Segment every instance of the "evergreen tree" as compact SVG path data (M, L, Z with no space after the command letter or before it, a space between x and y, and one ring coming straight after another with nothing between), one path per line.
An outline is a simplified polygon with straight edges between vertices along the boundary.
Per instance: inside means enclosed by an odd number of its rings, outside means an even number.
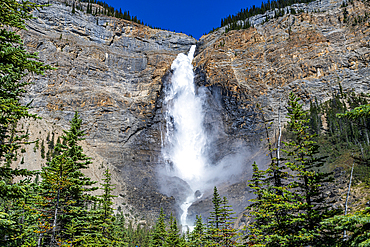
M188 240L188 246L191 247L201 247L208 246L208 240L207 236L206 227L203 223L202 221L202 217L197 215L194 229L189 235Z
M216 187L214 187L213 200L212 198L213 206L213 210L210 214L208 221L207 229L208 233L207 234L210 241L210 246L234 246L235 242L231 239L236 235L235 231L232 227L232 220L235 219L231 217L232 213L231 206L229 206L226 197L221 198Z
M221 237L222 235L221 245L227 247L232 246L236 246L236 242L234 239L236 235L236 231L233 227L233 221L237 218L231 217L234 213L230 206L226 197L223 197L221 204L221 209L222 207L221 214L222 225L221 230Z
M291 134L291 139L285 143L287 150L283 150L287 155L290 160L284 164L274 157L267 171L260 171L254 163L254 174L250 186L255 192L257 198L251 201L254 203L248 208L252 209L251 214L255 217L255 221L248 228L250 232L249 239L250 244L257 244L261 246L303 246L307 245L316 246L324 246L325 243L330 242L337 236L331 232L320 231L320 223L324 220L338 213L336 210L330 210L329 203L323 196L324 183L332 182L331 174L319 172L321 166L323 166L325 157L318 155L318 145L314 140L315 134L310 134L308 125L307 112L303 111L302 105L298 103L299 100L292 92L289 97L288 106L288 130Z
M11 0L3 0L0 14L0 52L1 56L0 71L0 179L0 244L6 246L11 246L11 242L21 237L22 232L18 231L23 228L19 225L21 221L18 214L12 214L12 207L18 199L24 201L27 196L27 180L21 180L15 183L14 179L21 176L26 177L34 173L24 169L12 169L10 165L12 161L17 159L17 152L21 145L27 142L28 134L17 125L19 120L26 118L36 118L36 115L30 114L28 110L29 105L21 105L20 101L22 97L26 92L25 87L33 82L25 81L20 80L29 73L42 74L51 67L39 62L36 53L28 53L23 46L23 41L17 33L21 29L26 30L25 21L32 18L31 11L42 6L34 3Z
M213 206L213 210L214 211L210 212L210 215L208 219L208 223L207 228L209 236L213 244L216 245L220 243L222 238L221 234L222 218L221 216L222 210L221 206L222 200L219 194L216 186L215 186L212 200Z
M166 246L171 247L177 247L184 246L185 243L183 238L181 238L179 229L178 228L177 221L175 217L174 218L171 212L170 219L170 223L167 237L166 238Z
M338 211L330 209L329 203L324 196L323 192L325 183L333 182L333 178L331 173L324 173L319 170L324 164L326 157L318 154L319 147L314 139L317 134L310 134L308 123L310 121L307 117L307 112L302 109L302 104L298 104L299 99L292 92L289 97L288 106L288 130L292 132L293 136L292 141L284 143L289 149L289 151L285 151L292 161L286 163L287 167L297 174L294 182L295 192L299 201L302 205L299 212L301 219L298 225L300 231L304 231L308 238L304 244L319 245L331 241L330 236L326 236L325 232L320 232L320 223L324 220L338 213Z
M107 230L110 228L114 218L113 217L113 207L112 209L113 202L113 198L118 197L111 194L113 193L111 193L114 189L114 185L111 184L111 174L108 168L105 171L104 176L104 180L103 178L104 183L101 184L103 192L103 195L99 196L101 199L101 206L100 206L103 212L104 225L103 228L103 235L108 236Z
M115 238L113 233L114 223L114 218L112 204L113 206L113 201L112 201L115 196L111 193L114 189L114 185L111 184L111 175L108 168L107 168L104 173L103 183L101 183L103 194L97 197L100 197L98 208L91 207L89 213L89 223L87 227L86 232L79 240L85 245L97 243L97 238L102 245L103 246L116 246L121 242L119 238Z
M163 211L163 208L161 208L160 214L153 231L151 236L150 239L149 245L150 247L165 246L166 242L167 234L165 220L165 215Z
M42 140L41 145L41 155L42 159L45 159L45 149L44 140Z
M345 236L335 238L336 241L332 241L324 246L328 246L345 247L354 246L365 247L370 246L370 208L368 207L352 214L337 216L324 220L323 225L325 230L330 232L334 230L342 233L345 232Z
M273 160L269 168L265 171L259 170L256 164L253 165L254 170L252 180L249 185L257 196L257 198L252 200L252 204L248 208L255 221L248 226L249 233L248 238L248 243L251 245L268 246L298 246L291 242L291 240L300 235L296 233L297 222L293 214L297 214L300 205L292 191L293 186L291 182L287 182L282 179L288 179L289 177L287 173L281 173L286 176L280 176L280 186L276 185L276 180L274 179L276 164Z
M59 155L55 156L42 170L41 175L43 179L41 185L45 204L43 222L40 223L45 229L44 244L48 245L61 244L68 242L76 243L80 237L86 234L86 229L88 229L90 213L87 206L98 199L88 194L98 188L90 186L96 184L83 174L81 170L86 169L91 162L89 157L84 154L82 147L78 145L79 141L84 140L83 136L85 135L81 128L82 121L79 117L77 111L71 121L70 129L62 134L63 144L58 143L55 148Z
M115 215L115 220L113 224L113 237L114 239L118 239L121 241L115 245L121 247L128 245L125 243L129 243L130 241L129 237L128 230L126 227L126 223L125 218L122 212L118 209L119 212Z

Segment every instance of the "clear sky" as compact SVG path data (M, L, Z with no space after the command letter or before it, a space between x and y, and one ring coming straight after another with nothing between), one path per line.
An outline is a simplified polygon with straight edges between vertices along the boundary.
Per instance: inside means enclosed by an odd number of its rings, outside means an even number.
M104 0L107 4L119 10L120 7L124 11L130 11L130 15L137 16L139 19L152 26L178 32L182 32L192 36L198 40L204 33L208 33L213 28L219 27L221 19L238 12L242 9L249 7L253 5L260 6L262 0L212 0L142 0L132 0L128 1L116 0Z

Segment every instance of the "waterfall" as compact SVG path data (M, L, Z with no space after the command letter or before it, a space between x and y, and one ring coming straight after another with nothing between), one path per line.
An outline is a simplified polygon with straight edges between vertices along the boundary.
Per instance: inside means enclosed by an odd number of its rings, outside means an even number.
M194 82L194 76L192 62L196 46L193 44L187 56L184 54L179 54L172 64L173 75L169 84L165 91L165 96L164 103L166 111L165 117L166 119L166 130L164 143L162 149L163 157L166 162L167 174L170 176L175 176L186 182L190 187L192 192L188 194L186 200L182 202L181 208L183 212L179 221L185 230L188 226L191 230L193 223L186 221L188 209L196 198L194 192L198 190L202 191L203 176L204 176L207 163L207 159L204 154L204 150L207 140L203 125L204 113L202 109L202 99L197 94Z

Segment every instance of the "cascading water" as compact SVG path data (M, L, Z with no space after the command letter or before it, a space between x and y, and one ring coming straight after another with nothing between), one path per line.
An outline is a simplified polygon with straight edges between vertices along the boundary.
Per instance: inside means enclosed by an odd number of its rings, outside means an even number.
M195 199L194 191L201 190L202 177L207 164L207 160L204 154L204 150L207 140L203 125L204 113L202 109L202 99L197 95L194 83L194 76L192 62L196 46L193 44L187 56L184 54L179 54L171 66L173 73L170 84L166 89L164 102L166 109L166 133L165 142L163 145L163 154L164 158L167 162L167 173L171 176L176 176L183 180L190 186L192 193L188 195L186 200L182 203L181 208L183 212L180 219L183 229L192 228L192 224L190 224L186 221L188 209Z

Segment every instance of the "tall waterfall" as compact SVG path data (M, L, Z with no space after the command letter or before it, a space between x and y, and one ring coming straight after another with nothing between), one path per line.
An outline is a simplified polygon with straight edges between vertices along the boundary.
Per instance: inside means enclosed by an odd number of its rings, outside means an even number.
M189 207L195 199L194 192L201 189L202 180L202 176L204 176L207 163L204 154L204 150L207 140L203 125L204 113L202 109L202 99L197 95L194 83L194 76L192 62L196 46L193 44L187 56L184 54L179 54L171 66L173 73L170 84L166 89L164 102L166 109L166 134L163 146L163 153L164 159L168 162L167 167L167 171L168 175L178 177L187 183L190 187L192 191L181 205L182 213L180 221L183 227L191 227L193 223L186 221L187 211Z

